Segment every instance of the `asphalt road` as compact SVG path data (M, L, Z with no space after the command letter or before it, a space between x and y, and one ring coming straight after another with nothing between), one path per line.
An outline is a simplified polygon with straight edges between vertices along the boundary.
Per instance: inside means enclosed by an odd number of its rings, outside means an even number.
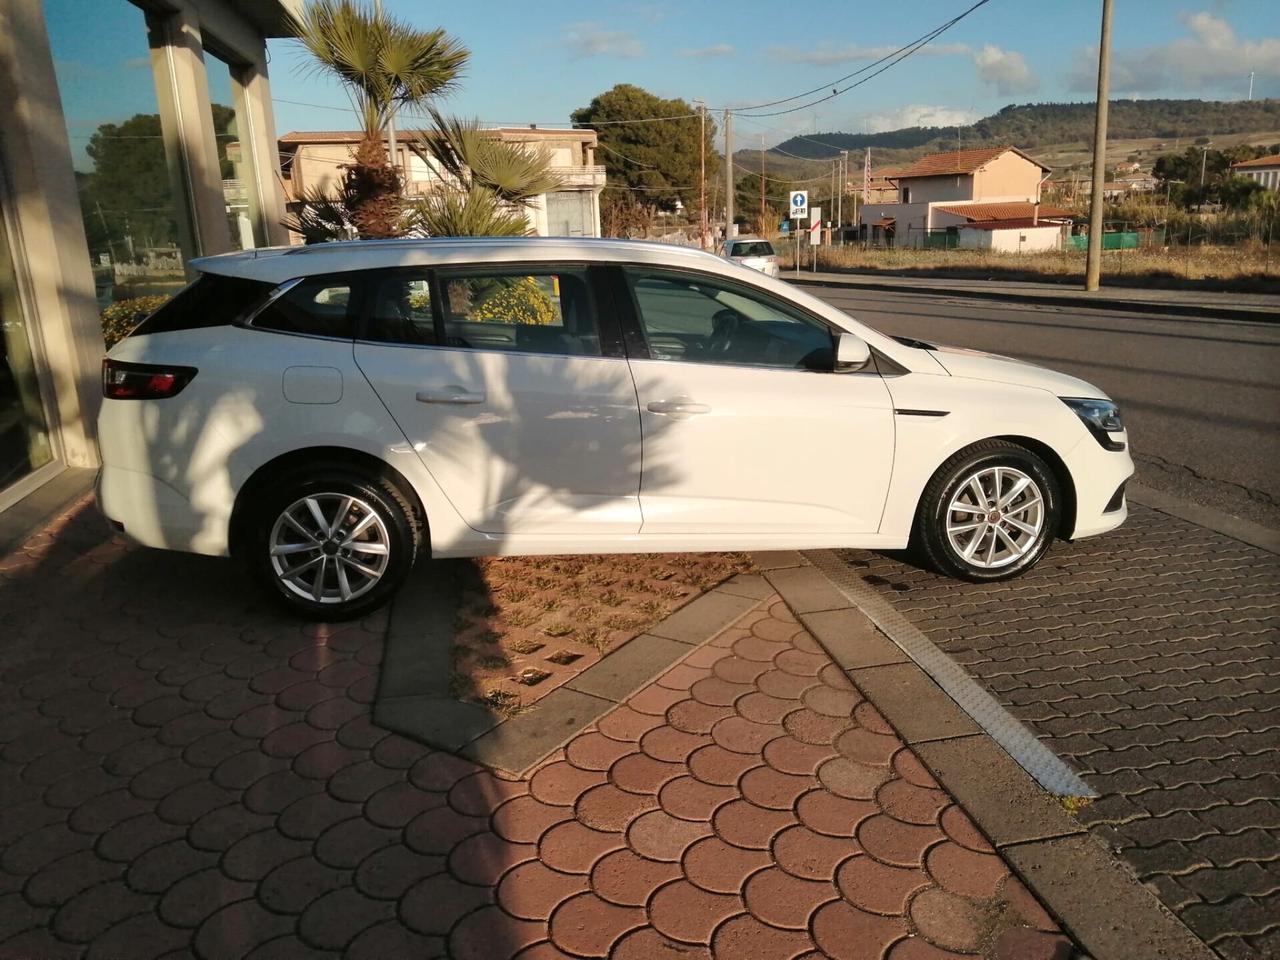
M968 347L1014 357L1076 375L1102 388L1119 403L1130 433L1138 480L1146 485L1280 530L1280 324L1211 320L1064 307L1035 306L924 293L901 293L828 286L807 286L813 292L882 332Z

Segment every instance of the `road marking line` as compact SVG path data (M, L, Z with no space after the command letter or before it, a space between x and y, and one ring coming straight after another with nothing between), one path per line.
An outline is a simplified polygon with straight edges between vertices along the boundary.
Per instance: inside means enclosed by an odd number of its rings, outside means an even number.
M1090 787L1062 760L1044 745L1027 726L1017 719L948 655L944 652L831 550L805 551L804 556L819 570L896 645L927 674L994 740L1034 779L1048 792L1063 797L1095 798L1100 795Z

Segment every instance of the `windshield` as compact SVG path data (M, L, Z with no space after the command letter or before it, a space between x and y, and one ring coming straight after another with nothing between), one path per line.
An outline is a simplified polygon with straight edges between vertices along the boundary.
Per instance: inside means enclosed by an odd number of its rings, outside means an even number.
M735 242L730 255L734 257L761 257L774 255L774 250L768 241Z

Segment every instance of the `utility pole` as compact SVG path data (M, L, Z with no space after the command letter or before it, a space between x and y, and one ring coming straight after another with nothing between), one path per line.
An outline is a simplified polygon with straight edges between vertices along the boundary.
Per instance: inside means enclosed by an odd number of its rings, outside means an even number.
M848 150L841 152L840 160L839 191L836 201L836 223L840 244L843 245L843 229L842 202L847 183L847 162Z
M1099 290L1102 245L1106 142L1107 138L1109 83L1109 56L1111 36L1112 0L1102 0L1102 16L1100 36L1092 179L1085 287L1086 292Z
M760 219L759 221L761 234L766 234L767 229L766 222L766 161L765 154L764 135L760 134L760 157L761 165L760 176L761 184L760 207Z
M701 127L700 138L700 190L699 231L700 249L706 250L707 219L706 170L705 158L706 152L706 109L705 102L700 99L695 100L699 105L699 111Z
M734 219L734 188L733 165L732 132L731 128L732 118L731 111L726 107L724 114L725 162L726 176L725 181L726 197L725 241L731 238Z

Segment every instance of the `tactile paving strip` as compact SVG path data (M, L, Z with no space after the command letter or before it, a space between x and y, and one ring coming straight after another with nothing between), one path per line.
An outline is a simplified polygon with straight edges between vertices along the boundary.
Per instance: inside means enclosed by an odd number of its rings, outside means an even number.
M1044 789L1057 796L1091 798L1099 796L1070 767L1040 741L1029 728L1015 718L958 664L877 592L831 550L805 551L804 556L819 570L894 643L923 670Z

